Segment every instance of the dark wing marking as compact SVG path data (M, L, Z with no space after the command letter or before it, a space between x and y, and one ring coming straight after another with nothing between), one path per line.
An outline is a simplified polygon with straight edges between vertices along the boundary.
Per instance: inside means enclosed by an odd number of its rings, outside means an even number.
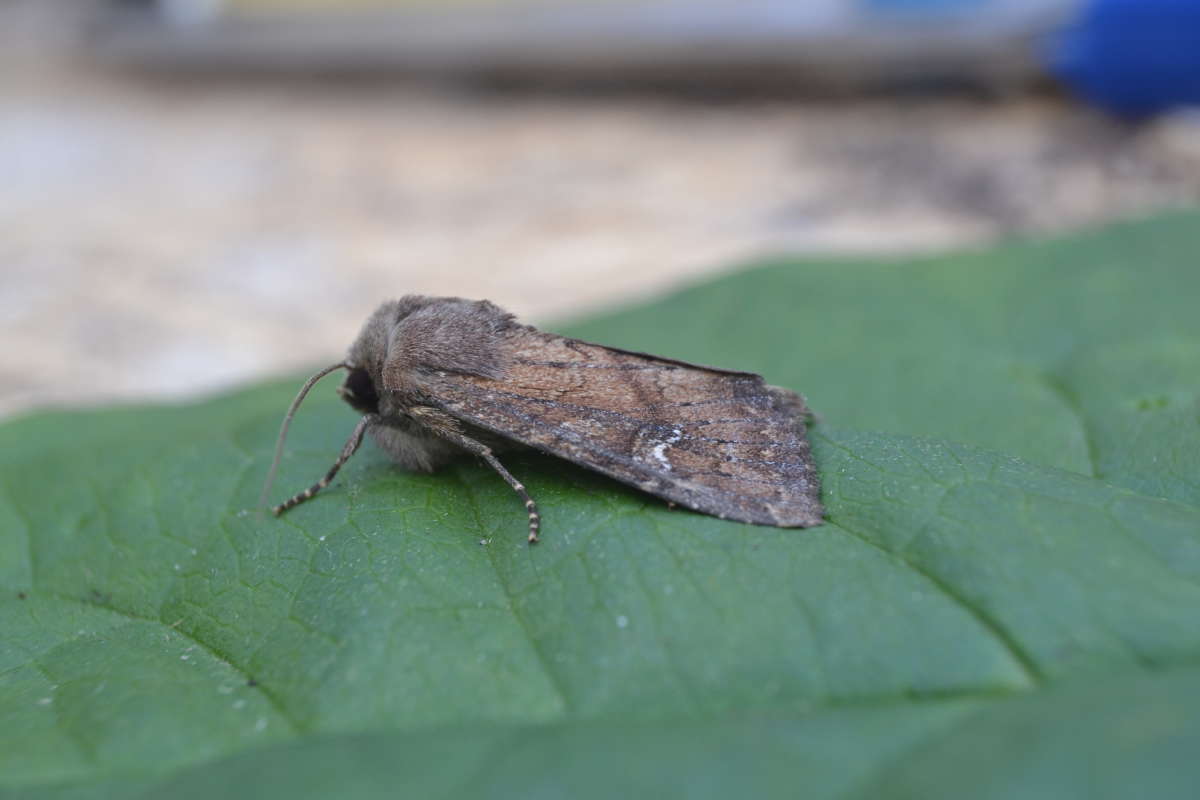
M426 377L426 402L467 423L571 461L690 508L729 519L788 527L820 524L822 516L818 480L804 433L804 407L797 395L767 385L755 374L722 370L602 346L521 327L506 336L508 364L501 380L443 372Z

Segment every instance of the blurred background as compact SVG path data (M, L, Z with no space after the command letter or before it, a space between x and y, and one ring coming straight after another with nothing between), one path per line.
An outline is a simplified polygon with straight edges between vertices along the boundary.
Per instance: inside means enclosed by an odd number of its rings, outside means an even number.
M0 416L47 405L190 396L337 360L376 303L411 291L488 298L532 321L549 322L669 290L769 253L923 253L1070 230L1200 201L1200 3L1187 0L440 0L0 0L0 336Z

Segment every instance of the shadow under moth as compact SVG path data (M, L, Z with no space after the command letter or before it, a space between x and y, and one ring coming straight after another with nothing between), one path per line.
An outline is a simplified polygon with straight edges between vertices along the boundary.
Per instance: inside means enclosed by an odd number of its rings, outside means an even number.
M535 501L495 455L522 446L562 458L687 508L726 519L782 527L808 527L822 523L818 478L804 433L808 411L800 395L768 384L757 374L715 368L599 345L545 332L517 322L513 316L488 301L410 295L381 305L367 320L344 361L319 371L304 384L285 415L260 503L264 506L284 449L288 426L305 395L320 378L340 368L349 371L338 394L362 415L335 463L318 482L271 509L277 515L311 498L331 482L368 433L397 464L406 469L432 471L459 456L472 453L487 462L521 497L528 512L530 544L538 541L540 518Z

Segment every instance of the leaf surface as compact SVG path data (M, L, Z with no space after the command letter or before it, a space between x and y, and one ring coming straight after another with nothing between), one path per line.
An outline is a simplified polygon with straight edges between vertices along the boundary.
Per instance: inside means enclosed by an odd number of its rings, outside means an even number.
M805 393L821 418L812 435L829 522L804 532L741 525L681 511L577 467L533 454L506 459L543 507L544 544L525 546L521 502L489 470L468 460L435 475L402 474L367 447L324 494L277 520L251 511L292 385L279 383L189 406L36 415L0 427L0 797L378 797L404 792L421 797L793 796L800 785L809 797L1094 797L1145 784L1159 797L1186 796L1200 742L1200 469L1200 315L1184 313L1200 293L1191 265L1200 218L1184 214L1063 241L909 263L781 262L719 280L652 305L581 324L569 332L597 340L761 373ZM283 490L306 485L327 468L354 420L328 387L298 417L278 484Z

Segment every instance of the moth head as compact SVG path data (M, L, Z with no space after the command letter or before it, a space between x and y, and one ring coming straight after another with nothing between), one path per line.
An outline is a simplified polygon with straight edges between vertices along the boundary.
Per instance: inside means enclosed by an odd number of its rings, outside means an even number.
M353 446L348 452L353 452L362 437L363 431L377 419L380 400L378 388L382 382L381 369L388 356L389 342L393 329L404 318L420 308L436 303L438 299L409 294L399 300L383 303L367 320L351 347L346 360L322 369L307 380L286 412L277 440L274 457L260 496L259 507L264 506L280 462L290 423L303 399L320 378L338 369L347 369L348 375L337 392L349 405L364 415L351 438ZM320 489L320 485L272 509L276 514L309 497ZM334 471L342 464L340 460L335 464Z
M365 367L351 365L344 381L338 389L338 393L351 407L360 412L370 414L377 414L379 410L379 395L374 382L369 371Z
M345 363L348 371L346 378L338 389L338 394L353 408L362 413L377 414L379 409L382 369L388 358L391 336L398 322L413 310L415 296L408 296L399 301L392 301L384 303L374 311L366 321L349 349Z

